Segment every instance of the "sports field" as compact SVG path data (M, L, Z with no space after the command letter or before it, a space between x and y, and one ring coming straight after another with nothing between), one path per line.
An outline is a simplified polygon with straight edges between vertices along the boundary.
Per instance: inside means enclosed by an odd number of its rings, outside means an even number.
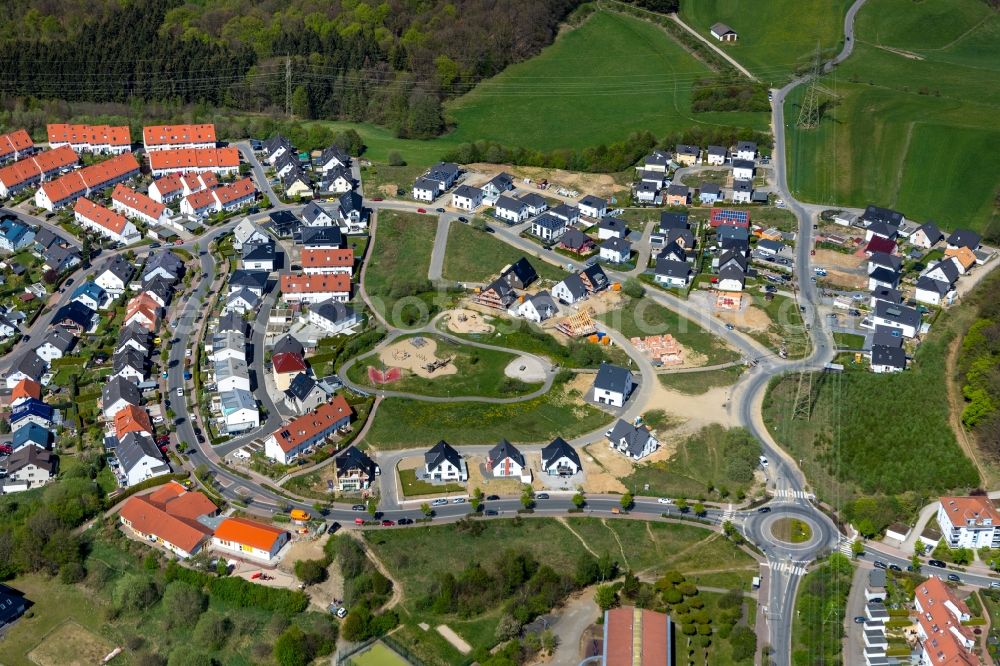
M348 662L352 666L409 666L409 662L380 642L377 642L368 649L351 657Z
M818 45L824 54L839 49L843 36L843 20L851 0L729 0L682 0L680 15L686 23L714 42L710 34L710 27L717 22L725 23L738 32L738 42L721 45L723 49L767 84L781 84L789 80L796 69L809 66Z
M798 131L789 126L790 184L799 196L810 201L861 206L874 202L901 210L913 220L933 219L946 228L968 226L982 231L998 223L993 201L1000 185L1000 81L1000 15L978 0L926 0L918 4L905 0L870 0L859 13L856 29L858 43L852 57L821 82L837 97L816 131ZM786 104L786 116L793 125L802 95L801 90Z
M446 115L455 128L451 133L429 142L394 139L391 131L370 125L332 123L333 128L356 128L369 147L369 158L384 162L390 150L397 150L409 164L426 164L437 160L444 152L461 143L486 140L543 151L584 148L625 139L632 132L649 130L656 136L698 125L747 127L767 131L768 113L690 113L692 81L713 74L705 65L691 56L659 27L635 18L608 11L597 11L578 27L568 31L534 58L512 66L446 106Z

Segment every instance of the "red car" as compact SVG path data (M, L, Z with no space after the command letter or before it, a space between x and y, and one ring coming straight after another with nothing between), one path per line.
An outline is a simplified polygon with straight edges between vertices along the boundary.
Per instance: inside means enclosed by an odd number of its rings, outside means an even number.
M375 202L379 202L383 201L383 198L381 197L374 197L370 198L370 200Z
M0 454L6 454L8 455L12 453L12 445L2 444L0 444Z
M384 527L388 527L395 526L395 522L387 519L382 521L381 525Z
M427 213L426 209L422 208L418 208L416 213L425 214Z
M183 245L184 241L181 239L177 239L174 244L177 245Z

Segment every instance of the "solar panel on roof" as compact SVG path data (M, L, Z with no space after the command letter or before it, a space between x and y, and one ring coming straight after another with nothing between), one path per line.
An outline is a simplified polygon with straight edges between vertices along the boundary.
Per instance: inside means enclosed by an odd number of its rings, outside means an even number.
M895 308L889 308L886 310L887 314L894 316L900 316L902 313L899 309Z

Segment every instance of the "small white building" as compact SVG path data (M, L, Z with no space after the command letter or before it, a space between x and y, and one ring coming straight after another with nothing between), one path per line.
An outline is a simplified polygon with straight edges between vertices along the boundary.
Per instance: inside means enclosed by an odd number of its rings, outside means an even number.
M579 214L594 219L599 219L607 215L607 209L608 203L605 199L592 195L586 195L578 202Z
M427 477L436 481L466 482L468 478L468 472L467 463L458 452L449 444L442 440L424 454L424 472Z
M597 403L610 405L616 407L622 407L635 387L635 383L631 372L625 368L604 362L600 367L593 384L592 393L592 400Z
M483 192L481 189L467 185L461 185L452 192L452 207L471 212L479 208L483 202Z
M735 159L733 162L733 176L734 180L752 180L754 176L754 162L750 160Z
M497 218L514 224L522 222L526 220L530 217L530 213L528 205L522 201L513 197L502 195L496 199L494 213Z
M582 470L582 465L577 451L561 437L557 437L541 451L541 471L548 476L574 476Z
M635 460L639 460L655 452L659 444L658 440L645 425L635 426L623 420L619 419L615 425L606 433L609 440L610 448L619 452Z
M239 389L219 393L222 414L225 422L226 432L230 434L242 432L259 427L260 423L260 414L254 396L250 391Z

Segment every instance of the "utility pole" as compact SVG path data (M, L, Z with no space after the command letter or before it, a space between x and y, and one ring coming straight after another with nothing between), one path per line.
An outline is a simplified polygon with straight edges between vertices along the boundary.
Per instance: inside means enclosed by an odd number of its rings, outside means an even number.
M818 43L817 45L813 68L810 78L809 84L800 107L800 112L795 126L799 129L815 129L819 123L819 86L820 64L820 48Z
M292 114L291 111L291 63L290 56L286 56L285 70L286 86L286 115L290 118Z

